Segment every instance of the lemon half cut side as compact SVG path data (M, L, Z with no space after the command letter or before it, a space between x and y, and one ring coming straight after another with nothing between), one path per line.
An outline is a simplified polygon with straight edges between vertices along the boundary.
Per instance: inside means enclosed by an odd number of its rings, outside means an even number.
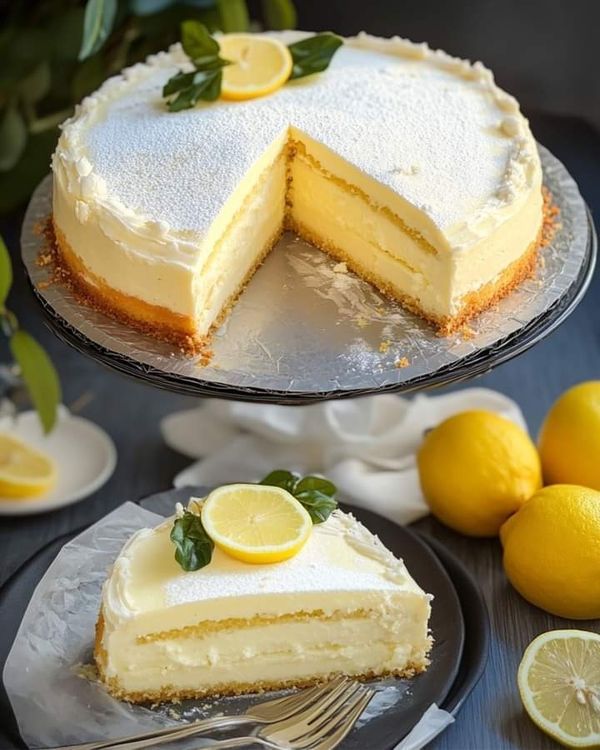
M538 636L527 648L518 669L518 686L525 709L535 724L560 743L570 748L600 748L600 634L572 629L551 631Z
M53 487L56 481L57 472L54 463L48 456L19 439L10 435L0 433L0 497L13 498L26 498L39 496Z
M261 564L280 562L297 554L305 544L312 530L312 520L305 508L287 491L278 487L250 484L235 484L221 487L210 493L202 505L201 518L205 530L217 546L232 557L248 563Z

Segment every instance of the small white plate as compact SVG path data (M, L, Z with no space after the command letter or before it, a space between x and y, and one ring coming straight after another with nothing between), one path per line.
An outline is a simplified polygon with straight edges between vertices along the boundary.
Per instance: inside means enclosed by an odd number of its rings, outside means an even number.
M117 454L113 441L101 428L86 419L71 415L65 406L60 406L57 422L52 432L46 437L43 433L37 415L34 411L21 412L14 420L9 416L0 417L0 431L13 435L44 452L53 459L57 467L58 479L54 488L43 494L30 499L17 499L0 496L0 515L21 515L43 512L71 504L88 496L101 487L112 475L116 466Z

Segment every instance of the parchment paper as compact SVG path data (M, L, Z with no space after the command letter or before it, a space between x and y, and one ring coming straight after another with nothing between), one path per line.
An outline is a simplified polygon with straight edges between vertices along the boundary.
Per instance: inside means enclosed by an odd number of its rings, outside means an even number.
M3 679L23 739L30 748L47 748L96 740L121 737L165 726L224 713L240 713L253 703L265 700L264 696L244 696L211 700L187 701L183 704L166 704L148 708L114 700L98 681L91 666L95 624L99 610L101 591L107 572L126 540L138 529L158 525L165 517L144 509L133 503L125 503L64 546L36 588L26 612L5 665ZM401 700L411 685L406 681L389 679L370 683L378 691L356 726L362 726ZM426 742L454 718L449 714L432 705L417 726L416 735L406 748L417 750L419 737ZM198 750L211 740L196 738L185 742L164 744L160 747L182 750Z

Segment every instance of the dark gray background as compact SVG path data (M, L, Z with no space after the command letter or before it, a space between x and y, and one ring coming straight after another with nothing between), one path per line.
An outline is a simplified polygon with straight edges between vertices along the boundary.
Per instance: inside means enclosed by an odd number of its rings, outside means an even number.
M401 2L323 0L319 2L300 2L300 23L307 28L331 28L347 34L364 28L378 34L398 34L428 41L463 56L481 59L496 70L498 81L522 98L536 137L562 159L576 179L596 218L600 207L600 139L591 122L598 112L598 85L593 74L599 70L596 46L600 2L590 0L517 2L408 0ZM46 330L18 262L18 232L22 216L17 215L0 221L0 227L15 258L16 282L9 302L24 324L46 344L61 374L66 404L103 426L115 439L120 457L115 475L107 485L90 498L74 506L43 515L24 518L0 518L0 584L44 542L98 518L117 505L168 487L175 472L188 463L161 444L159 417L194 402L127 380L70 350ZM418 525L439 538L469 566L483 588L491 612L493 629L492 660L481 683L466 705L456 724L433 745L439 750L491 750L514 748L533 750L557 747L530 724L520 706L515 683L516 666L527 642L538 633L553 627L568 627L569 623L547 616L524 602L511 590L502 575L498 542L467 540L428 520ZM582 305L557 332L525 354L475 383L497 389L519 401L534 435L551 403L564 389L581 380L600 378L600 278L598 272ZM597 630L599 622L580 625ZM9 356L2 342L1 359ZM548 115L569 112L569 116Z
M598 49L598 35L600 28L600 2L596 0L297 0L300 27L319 30L330 29L343 34L353 34L363 30L384 36L399 35L418 41L427 41L431 46L465 58L480 60L494 71L499 85L508 89L530 110L583 116L600 127L600 55Z

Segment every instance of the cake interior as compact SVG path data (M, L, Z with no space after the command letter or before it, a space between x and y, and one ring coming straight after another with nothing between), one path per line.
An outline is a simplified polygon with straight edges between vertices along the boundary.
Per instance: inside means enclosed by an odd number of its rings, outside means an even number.
M180 629L141 635L125 651L128 656L127 664L114 664L121 676L111 678L105 669L106 657L100 642L104 628L103 616L99 618L96 660L103 679L116 697L134 702L176 700L213 695L229 695L278 689L289 686L306 686L330 679L339 674L365 679L382 676L411 677L427 669L429 641L424 641L422 622L415 619L409 596L406 614L397 617L396 630L392 631L382 620L380 612L357 609L327 615L321 611L299 611L276 617L260 617L203 622ZM130 668L131 653L135 654L135 669ZM396 634L401 629L403 641L399 642Z
M363 678L385 675L411 676L426 669L431 643L428 627L431 598L420 589L401 562L352 517L338 512L325 523L316 527L303 550L289 561L270 565L247 565L215 549L209 566L187 574L175 562L169 535L173 521L135 535L117 560L105 586L96 635L95 657L102 679L114 696L136 702L190 698L205 695L234 694L310 684L341 674Z
M222 320L283 231L288 228L331 255L347 263L348 267L404 306L428 320L443 333L449 333L511 289L527 275L534 266L541 221L541 196L534 191L520 212L502 224L500 233L485 236L485 255L477 244L459 260L435 241L437 230L426 214L292 126L268 148L228 200L201 242L192 283L193 315L166 309L110 288L101 277L78 263L77 248L69 245L70 231L64 231L56 217L64 216L60 195L55 193L55 230L63 261L86 290L105 310L172 340L203 344ZM134 259L128 257L127 276L135 274ZM109 263L109 247L98 253ZM163 283L171 283L165 268Z

